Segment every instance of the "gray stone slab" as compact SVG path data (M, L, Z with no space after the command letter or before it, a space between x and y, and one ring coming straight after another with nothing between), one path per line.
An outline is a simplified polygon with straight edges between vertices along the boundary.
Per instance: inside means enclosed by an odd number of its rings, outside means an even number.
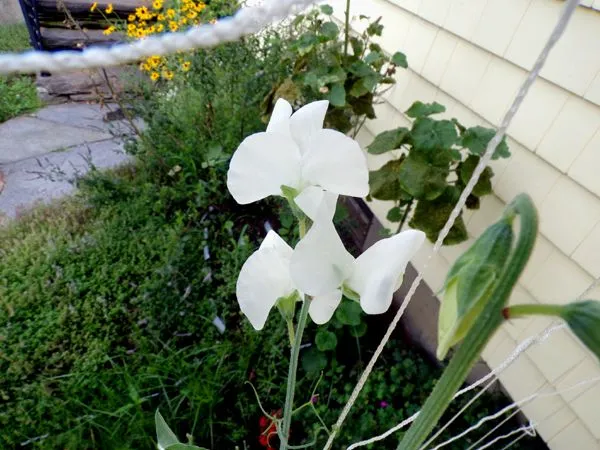
M32 117L19 117L0 124L0 164L18 161L78 145L87 142L94 142L111 138L110 134L106 132L71 126Z
M24 210L37 203L49 201L73 193L75 189L75 181L90 170L92 165L99 169L114 167L132 160L123 150L123 144L116 139L92 143L78 146L63 152L51 153L38 158L31 158L2 166L5 186L0 195L0 214L10 217L16 217L20 211Z

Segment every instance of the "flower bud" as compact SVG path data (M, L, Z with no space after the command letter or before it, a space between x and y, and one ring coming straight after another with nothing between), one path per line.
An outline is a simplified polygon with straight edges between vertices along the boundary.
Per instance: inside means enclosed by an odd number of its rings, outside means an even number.
M569 304L564 306L561 316L565 320L572 331L600 360L600 302L591 300L578 302Z
M503 270L512 248L513 239L512 220L506 217L487 229L464 254L459 257L449 271L443 288L444 293L440 309L438 325L438 346L437 355L440 360L445 357L449 349L465 337L490 296Z

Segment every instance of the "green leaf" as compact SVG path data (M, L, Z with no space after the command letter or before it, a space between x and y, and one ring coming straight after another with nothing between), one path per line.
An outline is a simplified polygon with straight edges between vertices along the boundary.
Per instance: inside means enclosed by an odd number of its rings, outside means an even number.
M340 83L335 83L332 87L330 91L327 95L327 98L332 105L337 107L341 107L345 106L346 102L346 93L344 87L344 85Z
M302 355L302 361L301 361L303 369L308 373L318 373L322 371L327 365L328 360L324 353L320 351L316 348L312 347L305 351Z
M364 45L363 41L356 37L352 37L350 40L351 45L353 52L354 55L361 55L364 49Z
M319 32L323 36L329 40L332 40L337 38L340 32L339 28L337 24L333 22L327 22L323 24L322 24Z
M398 175L402 189L416 199L432 200L440 196L445 190L447 186L447 178L449 174L448 166L440 167L434 165L429 162L423 154L413 151L411 151L400 167Z
M403 218L404 210L398 206L391 208L388 212L386 218L391 222L401 222L402 218Z
M562 316L572 331L592 353L594 353L600 362L600 302L592 300L588 300L580 302L572 303L564 306Z
M353 99L350 105L352 108L352 112L357 116L365 116L370 119L376 118L375 112L373 106L373 98L374 98L372 93L368 93L364 95L357 98Z
M165 449L175 444L179 444L179 440L173 431L169 427L164 419L160 413L158 408L155 413L155 422L157 437L157 442L159 446Z
M353 301L344 301L338 308L335 313L336 318L345 325L358 326L361 322L362 311L359 304Z
M361 322L358 326L352 326L349 331L351 336L354 337L359 338L365 335L367 331L367 325L365 322Z
M493 170L487 166L481 174L477 183L472 191L475 196L481 197L492 193L492 188L491 179L494 175ZM458 170L461 181L466 185L470 179L473 173L475 168L480 161L480 157L475 155L469 155L465 161L461 163Z
M332 15L333 13L333 9L330 5L326 4L324 4L320 6L321 12L326 15Z
M381 200L409 200L412 198L401 187L399 176L400 167L404 158L390 161L376 171L371 171L369 180L370 188L370 194L373 198Z
M438 121L428 118L419 118L414 123L411 133L411 139L415 148L425 150L435 150L448 149L457 143L458 137L455 126L450 120L442 120Z
M430 103L424 103L420 101L415 101L405 113L407 115L412 118L426 117L431 115L440 113L445 112L446 108L442 105L436 102Z
M395 65L404 68L408 68L407 58L405 54L401 52L397 52L393 54L391 58L391 62Z
M335 349L337 345L337 339L336 335L332 332L323 329L319 329L315 337L315 341L317 348L321 351L327 351Z
M366 77L377 73L367 64L363 61L359 60L351 64L348 70L355 75L360 78Z
M364 58L364 62L370 65L371 65L381 60L383 56L382 55L382 54L376 51L372 51Z
M419 200L415 209L414 214L409 224L413 228L423 231L431 242L435 242L440 231L445 224L460 194L460 190L453 186L448 186L442 195L431 201L425 200ZM444 241L444 245L452 245L462 242L468 238L468 234L461 214L456 220L448 235Z
M380 16L377 20L369 24L366 30L366 33L370 36L381 36L384 27L380 24L381 18Z
M473 127L466 130L462 135L461 145L477 155L482 155L485 151L489 142L495 134L495 130L479 126ZM494 152L492 159L505 158L510 157L510 152L506 143L506 141L503 137L503 139Z
M367 151L372 154L380 154L400 148L403 143L410 132L407 128L401 127L394 129L385 131L377 135L371 144L367 147Z

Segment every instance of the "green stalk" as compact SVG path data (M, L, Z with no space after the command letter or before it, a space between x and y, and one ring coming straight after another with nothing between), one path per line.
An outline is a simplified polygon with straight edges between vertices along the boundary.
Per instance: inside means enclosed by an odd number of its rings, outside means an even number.
M344 61L348 55L349 38L350 26L350 8L351 0L346 0L345 17L344 40Z
M530 315L540 315L561 317L565 308L563 305L534 304L523 304L521 305L516 305L505 308L503 314L506 319L510 319L522 317Z
M508 206L505 215L513 216L518 214L521 220L520 231L517 243L491 296L482 312L477 318L429 397L418 416L398 446L398 450L418 450L434 428L452 400L456 392L461 386L487 343L504 319L502 312L515 285L530 256L537 233L537 213L530 198L525 194L521 194Z
M283 414L283 419L280 437L280 450L287 450L288 446L289 430L290 430L297 371L298 362L303 332L307 322L309 300L306 295L303 301L293 345L291 351L290 363L288 375L287 387L285 404Z

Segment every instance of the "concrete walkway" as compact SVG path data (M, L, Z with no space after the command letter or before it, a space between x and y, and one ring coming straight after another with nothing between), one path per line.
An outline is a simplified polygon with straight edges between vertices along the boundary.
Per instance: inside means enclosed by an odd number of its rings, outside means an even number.
M48 106L33 114L16 118L0 124L0 216L15 217L21 209L25 209L38 202L46 202L73 192L75 179L88 171L93 166L99 168L110 168L126 162L131 158L123 152L123 139L133 134L130 126L126 120L109 120L118 108L116 105L107 105L71 103Z

